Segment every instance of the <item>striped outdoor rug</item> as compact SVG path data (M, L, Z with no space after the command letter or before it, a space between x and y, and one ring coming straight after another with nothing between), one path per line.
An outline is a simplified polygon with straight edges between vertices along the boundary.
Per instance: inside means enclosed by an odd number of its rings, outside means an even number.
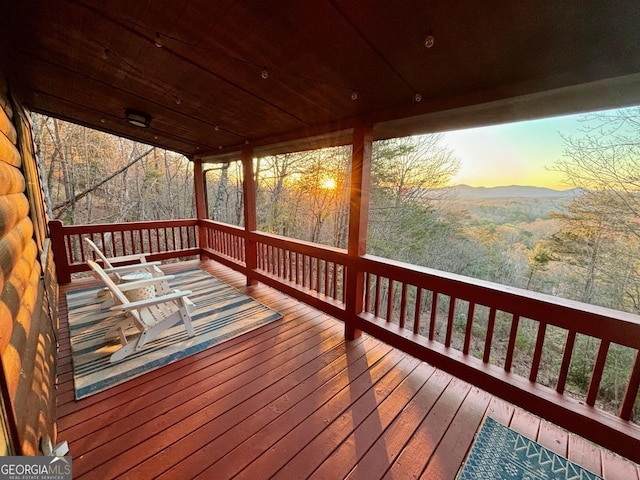
M483 480L487 479L518 480L524 479L535 480L602 480L602 478L505 426L488 416L481 427L457 480Z
M105 340L105 332L116 320L116 312L99 308L103 298L96 297L99 288L67 292L67 301L76 399L81 399L196 353L281 318L280 314L199 269L178 273L170 283L172 288L193 291L189 297L196 307L191 316L196 336L189 338L182 323L168 329L141 350L115 364L109 362L110 355L120 347L119 342Z

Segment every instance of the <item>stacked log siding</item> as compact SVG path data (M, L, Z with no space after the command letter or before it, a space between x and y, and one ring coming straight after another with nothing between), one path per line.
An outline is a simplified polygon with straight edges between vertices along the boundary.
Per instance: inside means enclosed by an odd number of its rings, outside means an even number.
M28 112L19 106L13 106L9 93L0 85L0 332L1 382L5 412L4 422L10 434L11 452L16 454L33 455L40 453L41 439L46 436L55 441L55 369L57 343L54 332L56 317L51 306L57 303L56 281L47 265L52 261L46 236L46 217Z

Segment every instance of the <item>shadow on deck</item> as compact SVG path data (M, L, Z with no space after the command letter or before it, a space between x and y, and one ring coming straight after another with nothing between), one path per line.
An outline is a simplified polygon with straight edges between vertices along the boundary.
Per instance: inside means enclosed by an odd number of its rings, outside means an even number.
M636 465L420 361L369 336L345 342L342 323L263 284L246 288L244 276L210 260L196 265L283 314L283 319L80 401L75 401L66 308L66 291L95 284L91 279L78 280L61 289L57 407L59 439L69 441L75 479L112 478L217 478L349 479L404 478L453 479L471 446L475 434L484 417L488 415L559 454L608 479L640 480L640 469ZM194 266L194 261L162 267L167 273Z

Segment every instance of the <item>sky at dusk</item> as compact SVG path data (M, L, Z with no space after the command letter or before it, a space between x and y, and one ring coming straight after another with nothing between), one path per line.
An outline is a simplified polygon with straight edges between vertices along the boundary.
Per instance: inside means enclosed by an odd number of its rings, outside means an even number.
M560 190L570 188L562 182L562 174L550 170L555 161L563 157L564 145L560 133L567 135L578 135L581 124L579 120L583 115L573 115L553 118L446 132L444 141L461 161L461 167L458 174L453 178L451 184L465 184L473 186L528 185L548 187Z

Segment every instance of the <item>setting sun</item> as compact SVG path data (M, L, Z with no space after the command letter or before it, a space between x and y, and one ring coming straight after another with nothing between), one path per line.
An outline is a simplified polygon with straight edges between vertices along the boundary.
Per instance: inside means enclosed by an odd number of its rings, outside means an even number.
M320 186L325 189L332 190L336 188L337 184L336 180L332 178L327 178L322 180Z

